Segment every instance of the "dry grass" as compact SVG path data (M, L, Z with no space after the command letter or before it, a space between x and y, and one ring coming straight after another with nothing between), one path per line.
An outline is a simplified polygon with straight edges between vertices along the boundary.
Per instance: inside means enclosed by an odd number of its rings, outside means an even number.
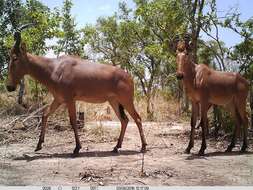
M16 98L17 97L16 94L12 93L8 95L3 93L1 94L0 95L0 116L17 115L24 114L26 112L25 108L17 103Z
M115 120L117 121L118 119L113 110L109 104L110 103L96 104L81 102L77 102L77 111L80 112L84 112L85 114L85 121L110 121ZM179 119L181 116L178 111L178 103L174 100L172 99L168 100L161 95L156 95L154 98L153 102L154 106L154 121L165 121ZM140 98L140 100L134 103L137 111L140 115L141 116L143 121L147 121L147 114L146 110L147 104L144 98ZM65 107L64 109L58 110L56 114L54 115L63 115L67 117L67 113ZM126 115L127 114L129 119L132 120L132 119L126 111Z
M52 102L52 96L49 94L43 98L43 102L41 101L36 103L32 102L31 97L29 94L24 97L25 108L17 103L17 91L12 93L4 93L0 94L0 115L6 112L6 115L18 115L23 114L26 112L30 112L36 109L43 104ZM97 104L88 103L82 102L77 102L77 112L85 112L85 121L114 120L118 120L114 112L109 103ZM174 98L169 99L169 100L162 95L158 94L153 98L154 112L154 121L165 121L178 118L179 114L177 109L179 108L178 103ZM135 106L143 121L147 121L147 116L146 109L147 105L146 101L144 97L140 97L138 101L135 101ZM67 113L66 106L63 105L56 111L53 117L67 118Z
M154 110L154 121L159 121L164 122L162 121L178 120L180 116L179 110L178 109L179 107L178 102L171 98L170 99L166 98L162 95L160 94L156 94L158 95L155 95L153 100ZM137 102L135 102L136 108L139 113L141 116L143 121L147 121L147 113L146 109L147 107L147 103L145 99L143 98L139 98L141 99Z
M42 106L42 104L49 103L52 101L51 95L47 95L42 102L34 103L30 103L30 98L26 96L23 101L26 103L26 108L23 106L16 103L17 92L12 93L6 93L0 94L0 119L2 126L0 129L0 144L3 144L13 142L20 142L26 139L32 139L37 138L39 132L38 128L41 121L42 111L41 111L24 122L21 122L35 110ZM77 112L84 112L85 127L80 130L81 133L85 133L85 135L90 141L101 142L109 142L117 140L119 133L119 128L112 129L102 125L101 121L119 121L109 103L98 104L94 104L82 102L77 102ZM161 95L154 96L154 117L155 121L165 121L178 120L180 118L178 112L178 104L173 100L167 100ZM49 130L59 131L72 130L70 126L67 109L65 105L63 105L48 119ZM146 100L140 97L140 100L135 102L135 106L143 121L147 121L146 106ZM126 111L128 117L132 122L132 119ZM94 123L92 125L88 122Z
M87 130L87 135L90 141L93 142L99 143L104 142L113 142L117 141L120 132L120 128L115 128L103 126L104 125L100 122L94 126L90 125L86 130Z
M109 120L109 121L113 120L117 120L118 119L113 110L109 104L110 103L96 104L81 102L77 102L77 111L80 112L84 112L85 114L85 121L104 121Z

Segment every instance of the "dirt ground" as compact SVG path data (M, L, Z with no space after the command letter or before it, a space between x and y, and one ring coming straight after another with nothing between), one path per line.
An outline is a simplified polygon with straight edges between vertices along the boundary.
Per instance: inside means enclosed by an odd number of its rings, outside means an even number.
M248 152L242 155L239 151L239 143L232 153L223 153L229 141L223 140L216 141L209 139L207 141L208 147L206 151L206 156L200 157L196 155L200 147L200 138L198 137L195 142L195 146L192 150L192 154L188 155L183 153L187 145L190 127L187 123L172 123L168 122L160 123L153 123L145 122L143 125L148 144L148 151L144 154L140 153L140 139L137 128L134 123L130 122L127 129L122 148L119 154L112 153L111 151L115 145L119 132L119 122L108 121L100 123L94 122L86 123L86 127L80 130L80 136L83 148L81 149L79 157L73 158L71 154L75 146L73 132L70 128L64 129L60 127L50 127L46 134L45 142L42 150L35 153L34 150L36 146L39 134L39 128L29 129L17 129L9 133L17 133L24 138L5 143L0 146L0 185L78 185L82 186L91 185L153 185L157 186L161 185L165 186L174 185L223 185L253 185L253 157L252 140L249 141L251 145Z

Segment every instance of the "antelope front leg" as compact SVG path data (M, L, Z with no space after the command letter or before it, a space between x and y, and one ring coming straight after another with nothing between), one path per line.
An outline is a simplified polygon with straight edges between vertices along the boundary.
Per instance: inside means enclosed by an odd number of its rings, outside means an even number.
M189 154L190 152L190 151L194 145L195 128L196 123L199 109L198 108L198 104L196 103L192 103L192 110L191 121L191 125L190 140L188 146L185 151L185 153Z
M207 123L207 105L204 103L202 103L201 106L201 119L202 135L202 140L201 149L200 149L198 154L201 156L203 156L206 148L206 139Z
M239 115L237 113L236 115L236 110L234 116L236 120L236 124L234 129L233 134L230 145L228 146L225 152L231 152L232 150L235 146L237 139L237 134L239 133L240 125L241 127L241 122L240 122L241 120Z
M71 125L74 131L76 146L73 152L74 155L78 155L80 149L82 148L81 145L79 138L78 133L76 122L76 111L75 102L72 102L67 104L69 115Z
M243 126L243 144L241 148L241 152L245 152L248 146L248 138L247 140L248 134L248 119L246 115L246 112L244 112L245 114L244 118L242 115L243 120L242 118L243 124L242 122Z
M47 106L44 110L42 118L42 122L41 131L38 143L36 148L35 151L38 151L42 149L42 146L41 146L44 141L45 136L45 132L47 125L47 120L50 115L60 106L60 103L56 100L54 99L50 106Z

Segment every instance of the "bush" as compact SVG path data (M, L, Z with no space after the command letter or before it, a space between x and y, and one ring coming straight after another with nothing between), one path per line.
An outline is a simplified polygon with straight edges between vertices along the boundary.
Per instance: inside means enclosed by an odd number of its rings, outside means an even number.
M29 94L32 101L42 101L44 96L48 93L48 91L46 87L34 80L29 77L27 77L26 80L26 89L28 93Z
M221 114L222 112L222 119L221 123L223 128L226 133L230 133L233 132L233 131L235 127L235 122L233 117L232 119L231 113L227 112L226 110L222 109Z

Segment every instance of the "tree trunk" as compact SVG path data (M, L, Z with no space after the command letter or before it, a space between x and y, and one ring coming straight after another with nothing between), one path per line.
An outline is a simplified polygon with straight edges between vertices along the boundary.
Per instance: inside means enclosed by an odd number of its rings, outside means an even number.
M178 115L180 116L182 112L182 105L181 101L183 96L183 87L181 86L183 86L181 81L178 81L178 87L177 94L178 108Z
M253 130L253 82L251 82L250 91L250 108L251 112L250 116L251 120L251 130Z
M183 99L182 104L183 102L182 108L184 113L188 113L189 111L189 99L185 91L183 94Z
M181 92L180 91L181 98L180 96L181 102L181 107L180 105L181 109L181 113L188 113L189 111L189 99L182 84L183 83L179 84L182 86L179 87Z
M151 99L151 95L148 95L147 98L147 118L149 121L153 121L154 119L154 107L153 103Z
M23 102L23 98L25 90L25 86L24 79L25 78L21 79L20 83L20 87L18 95L18 104L21 104L22 106Z
M192 50L193 62L196 64L198 64L197 51L197 45L198 41L197 43L198 36L195 35L197 35L195 31L193 31L192 38Z
M215 139L216 138L218 138L218 133L221 127L221 112L219 108L215 105L213 105L214 122L214 129L215 127L214 132Z

